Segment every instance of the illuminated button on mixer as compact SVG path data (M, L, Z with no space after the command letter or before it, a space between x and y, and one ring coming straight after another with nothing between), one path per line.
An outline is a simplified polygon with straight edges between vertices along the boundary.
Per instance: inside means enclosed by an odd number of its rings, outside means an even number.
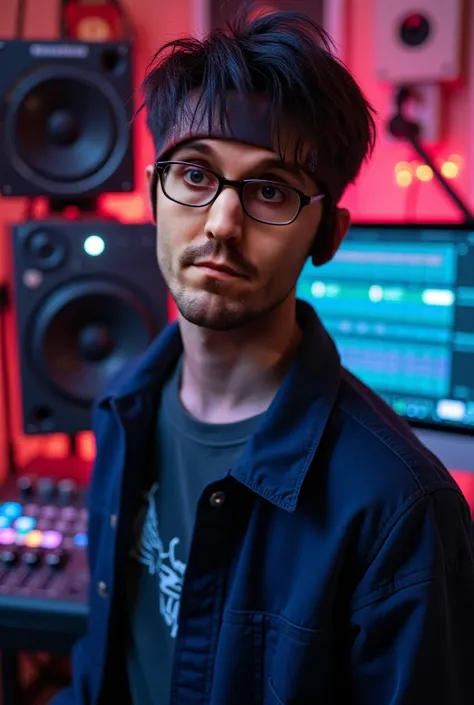
M0 515L7 517L13 520L21 516L23 510L21 504L16 502L6 502L0 506Z
M46 531L54 528L54 522L51 520L47 518L39 518L37 524L36 528L42 531Z
M79 513L77 508L72 506L65 506L61 511L61 516L62 520L67 521L73 521L77 520Z
M1 516L0 514L0 529L3 529L9 527L11 523L11 519L5 516Z
M69 527L69 523L61 520L56 522L54 527L56 531L57 531L64 534L68 531Z
M43 532L38 530L33 530L25 535L24 545L30 548L35 548L41 546L43 534Z
M45 531L42 536L41 545L42 548L50 549L54 550L60 546L63 538L61 533L57 531Z
M42 514L45 518L52 519L56 518L59 512L59 508L53 505L45 505L42 510Z
M10 545L14 543L16 538L16 533L14 529L10 528L0 529L0 545Z
M77 533L74 537L74 544L78 547L85 548L88 544L88 535L85 533Z
M23 510L25 515L34 517L38 517L41 511L41 507L39 505L32 503L25 505L24 510Z
M20 516L13 523L13 527L18 533L25 534L33 530L36 526L36 519L32 517Z

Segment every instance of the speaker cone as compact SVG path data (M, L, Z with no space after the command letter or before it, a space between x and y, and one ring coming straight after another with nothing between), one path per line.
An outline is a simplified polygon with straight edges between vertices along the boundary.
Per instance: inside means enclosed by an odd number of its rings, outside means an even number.
M68 250L68 241L61 231L56 228L45 228L38 225L25 239L24 247L25 249L25 257L28 267L45 271L56 269L62 265L66 257Z
M127 149L129 128L124 106L115 90L107 82L100 82L99 75L71 66L39 69L20 82L10 98L6 119L6 145L10 158L19 172L32 183L43 190L60 195L69 195L95 188L105 181L117 168Z
M91 278L64 285L51 294L38 310L32 324L33 360L43 377L61 394L68 397L77 403L90 404L120 367L131 358L144 350L159 331L145 303L134 291L119 282L99 280Z

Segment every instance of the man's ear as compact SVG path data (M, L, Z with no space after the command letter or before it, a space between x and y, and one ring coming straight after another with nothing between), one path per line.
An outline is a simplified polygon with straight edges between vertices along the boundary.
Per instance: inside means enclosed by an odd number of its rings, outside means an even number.
M156 194L152 193L152 189L157 187L153 183L154 168L153 165L147 165L145 169L145 175L147 183L148 189L150 209L151 209L153 221L157 220L156 219L155 204L156 206Z
M333 258L344 238L350 226L350 212L344 208L336 208L333 216L327 224L317 233L313 250L312 261L315 266L320 266L328 262ZM318 242L321 243L318 248Z
M154 169L152 164L150 164L146 166L145 171L148 187L150 187Z

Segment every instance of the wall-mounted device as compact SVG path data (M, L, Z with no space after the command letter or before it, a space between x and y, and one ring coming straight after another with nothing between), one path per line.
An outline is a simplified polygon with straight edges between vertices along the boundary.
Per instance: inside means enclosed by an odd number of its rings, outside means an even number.
M461 74L462 20L463 0L416 0L396 0L374 0L374 48L375 74L379 80L397 84L406 83L421 83L458 80Z

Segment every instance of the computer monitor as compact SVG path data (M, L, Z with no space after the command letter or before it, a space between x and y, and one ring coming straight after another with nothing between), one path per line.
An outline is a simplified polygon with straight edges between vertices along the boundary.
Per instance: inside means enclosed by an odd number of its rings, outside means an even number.
M416 426L446 429L474 433L474 228L452 225L422 225L358 224L352 226L333 260L322 267L315 267L310 261L305 265L297 285L297 296L311 304L336 342L343 364L390 404L395 411Z

